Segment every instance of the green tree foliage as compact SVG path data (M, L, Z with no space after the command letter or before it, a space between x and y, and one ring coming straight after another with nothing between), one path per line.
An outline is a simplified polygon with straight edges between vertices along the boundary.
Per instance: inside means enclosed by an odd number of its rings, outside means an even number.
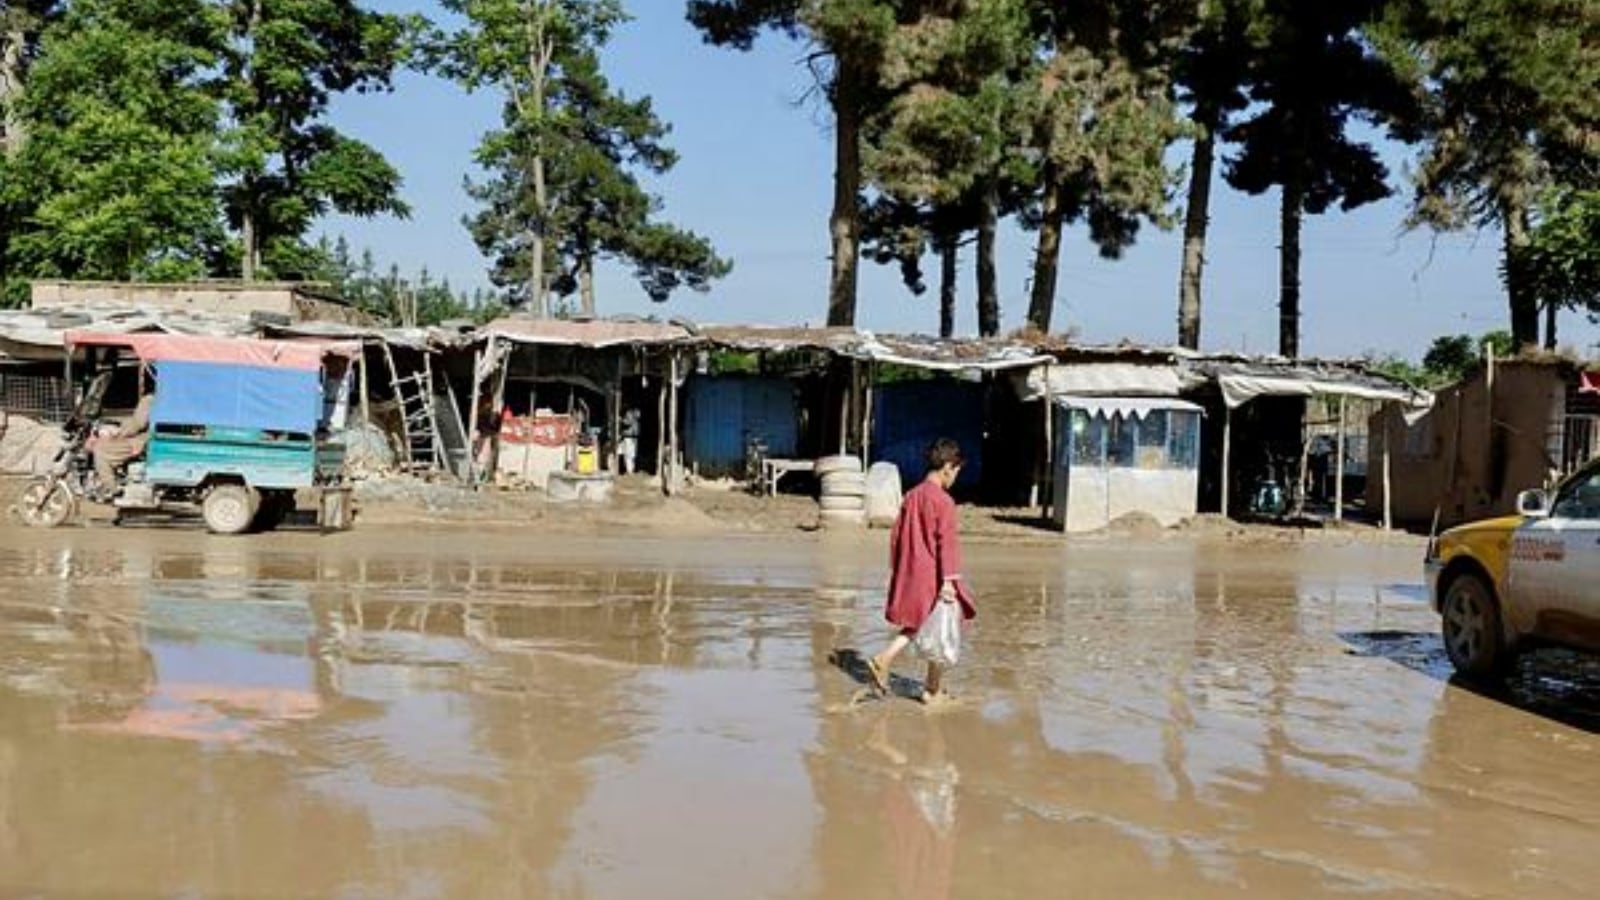
M1174 224L1169 209L1176 180L1165 159L1168 149L1184 132L1175 97L1172 62L1195 26L1194 0L1099 0L1079 4L1031 3L1035 27L1048 50L1026 78L1024 96L1030 98L1028 146L1038 161L1039 229L1028 324L1041 332L1050 332L1056 299L1061 238L1065 225L1087 219L1091 239L1105 258L1115 259L1135 241L1142 220L1167 228Z
M1388 61L1373 51L1362 30L1382 11L1382 0L1335 3L1305 3L1294 0L1266 0L1260 25L1263 29L1262 50L1250 72L1250 95L1259 111L1234 126L1228 135L1243 146L1227 166L1225 176L1233 187L1256 195L1277 187L1280 192L1280 354L1291 359L1299 356L1301 306L1300 239L1304 214L1320 215L1335 206L1348 211L1389 196L1388 171L1371 145L1348 134L1352 118L1364 118L1376 123L1408 121L1410 94Z
M331 98L339 93L388 90L394 70L405 61L409 37L419 24L403 17L364 10L352 0L224 0L220 5L224 23L222 97L226 101L230 126L222 138L226 184L223 191L230 223L240 232L241 275L249 281L265 271L275 277L295 277L305 258L299 243L317 217L331 211L357 216L408 215L408 209L399 197L400 175L377 150L332 128L325 120Z
M1460 382L1477 370L1492 351L1497 358L1505 358L1516 353L1516 344L1510 333L1503 331L1491 331L1475 339L1469 335L1447 335L1437 337L1426 352L1420 365L1397 356L1391 356L1369 362L1374 370L1421 388L1436 389Z
M1000 217L1016 213L1040 231L1029 323L1041 332L1051 329L1062 231L1067 224L1087 219L1091 238L1106 256L1114 257L1133 241L1142 218L1166 224L1172 177L1163 157L1180 124L1163 62L1187 27L1187 2L1164 4L1106 2L1072 7L1021 0L935 0L900 6L901 21L885 46L881 82L887 98L867 126L866 170L881 197L868 208L867 232L875 260L898 263L914 292L923 289L919 258L930 246L941 258L941 310L953 305L954 254L964 232L977 231L979 334L994 335L1001 327L994 258L994 227ZM952 318L945 311L940 331L947 332Z
M894 29L884 47L881 84L887 99L866 124L865 169L882 197L868 210L867 233L878 260L897 259L912 290L920 287L920 256L930 242L945 261L941 279L941 333L952 329L954 251L963 231L977 230L977 286L979 333L988 336L999 332L1000 314L995 253L995 227L1008 198L1027 182L1029 166L1022 158L1023 94L1014 88L1032 50L1025 5L1019 0L937 0L925 4Z
M1586 190L1558 187L1548 191L1536 206L1535 223L1524 246L1517 248L1505 265L1517 271L1506 275L1526 285L1537 304L1547 311L1545 345L1547 349L1556 349L1555 311L1562 309L1584 310L1593 318L1600 317L1600 189Z
M223 241L214 182L214 138L219 108L205 81L219 60L207 49L215 12L200 0L78 0L44 34L41 56L32 69L22 107L29 138L7 167L3 190L7 209L25 209L25 227L12 236L6 258L9 270L30 276L119 279L188 277L206 274Z
M1387 54L1412 70L1421 90L1425 117L1407 137L1422 142L1422 158L1416 176L1412 223L1436 228L1499 227L1503 240L1503 265L1512 332L1520 346L1539 343L1540 268L1519 263L1532 240L1539 197L1556 184L1592 192L1595 161L1600 154L1600 19L1591 0L1396 0L1387 28L1380 36ZM1558 212L1552 237L1564 231L1566 219Z
M492 278L515 302L547 315L550 295L580 295L583 313L595 314L593 275L596 260L610 258L629 264L651 300L663 302L680 286L702 291L732 269L702 237L654 219L660 202L641 187L636 172L660 175L671 169L678 157L663 143L669 129L656 115L648 99L631 100L612 88L600 68L599 51L626 16L617 0L446 0L445 7L467 18L467 28L443 38L438 51L443 69L470 89L494 87L507 91L502 128L483 137L476 159L491 177L468 188L484 208L467 223L479 247L493 262Z
M816 50L809 60L832 112L835 149L835 169L829 229L832 253L827 324L831 326L850 326L855 323L859 258L861 254L863 173L862 136L868 119L885 99L880 79L884 51L897 23L898 3L893 0L688 0L688 18L712 44L748 50L761 32L771 30L808 43Z
M404 276L395 264L381 272L371 250L363 251L359 257L353 255L347 241L342 237L332 243L323 238L311 249L316 259L314 272L317 280L328 283L339 296L357 308L386 322L405 327L436 325L449 320L470 320L482 323L501 315L505 308L483 290L470 293L454 290L447 279L437 281L424 266L415 276Z

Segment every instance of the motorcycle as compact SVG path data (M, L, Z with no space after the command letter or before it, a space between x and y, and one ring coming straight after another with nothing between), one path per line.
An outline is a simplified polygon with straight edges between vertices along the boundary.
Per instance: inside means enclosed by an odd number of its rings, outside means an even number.
M1280 459L1268 452L1264 474L1253 483L1248 506L1251 515L1268 518L1281 518L1288 514L1290 507L1290 493L1279 476L1281 468Z
M81 500L94 500L116 491L118 487L100 485L94 468L90 447L99 422L104 397L113 376L108 371L99 374L90 381L81 400L63 426L63 441L47 473L32 480L24 489L13 507L14 514L26 525L53 529L73 517Z

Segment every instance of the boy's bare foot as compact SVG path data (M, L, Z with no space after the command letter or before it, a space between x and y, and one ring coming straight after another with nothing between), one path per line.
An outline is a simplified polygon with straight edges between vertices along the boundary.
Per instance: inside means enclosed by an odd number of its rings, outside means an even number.
M890 687L887 670L876 657L867 657L866 663L873 686L880 694L885 695L890 694Z

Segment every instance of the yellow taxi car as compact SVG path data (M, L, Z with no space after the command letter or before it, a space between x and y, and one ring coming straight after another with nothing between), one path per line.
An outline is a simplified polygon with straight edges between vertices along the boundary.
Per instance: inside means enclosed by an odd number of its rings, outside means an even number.
M1455 669L1464 676L1489 679L1506 674L1519 652L1546 644L1600 653L1600 459L1596 459L1562 482L1554 491L1526 491L1518 497L1518 515L1472 523L1445 532L1430 543L1426 567L1430 599L1441 616L1444 646Z

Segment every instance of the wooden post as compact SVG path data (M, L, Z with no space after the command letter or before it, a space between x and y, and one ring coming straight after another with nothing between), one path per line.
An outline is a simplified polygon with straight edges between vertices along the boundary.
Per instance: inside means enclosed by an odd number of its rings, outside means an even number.
M484 356L483 349L478 349L473 356L472 381L467 441L469 449L469 461L467 473L469 484L478 484L478 459L480 451L478 444L478 436L480 421L480 409L482 394L481 368Z
M670 378L668 389L670 398L669 405L669 418L670 422L669 443L670 475L667 485L667 494L672 497L676 492L681 462L680 456L681 452L678 432L679 420L679 394L678 390L679 356L675 350L670 359Z
M850 371L847 383L841 393L839 455L845 455L848 451L848 436L851 402L851 395L854 389L856 363L853 359L850 364Z
M1041 518L1049 519L1054 497L1053 483L1056 473L1054 421L1055 404L1050 389L1050 366L1046 363L1044 370L1045 394L1042 401L1044 409L1044 432L1043 475L1035 489L1040 495L1036 504L1041 508Z
M1221 486L1221 513L1224 518L1228 518L1230 513L1231 449L1231 433L1232 407L1227 406L1225 401L1225 412L1222 457Z
M493 338L490 344L491 359L497 363L497 380L491 403L491 415L498 417L503 416L506 403L506 392L512 358L515 352L515 346L508 343L503 346L499 338ZM491 442L490 473L497 471L499 454L502 444L500 428L496 427Z
M608 405L610 409L609 424L610 452L608 456L608 470L615 475L620 475L620 447L622 415L622 387L624 367L624 357L620 351L617 356L614 378L612 383Z
M665 383L660 383L657 392L657 430L656 469L657 477L660 481L663 492L667 492L667 433L668 429L667 410L667 394L668 388Z
M1392 406L1385 410L1383 421L1383 449L1382 466L1383 510L1383 527L1386 532L1392 530L1393 524L1392 516L1391 469L1391 450L1390 446Z
M358 374L360 379L359 386L360 395L359 399L364 424L370 426L372 422L370 398L371 390L370 382L371 378L365 343L363 343L363 349L360 357Z
M876 375L876 363L868 363L866 372L862 413L862 458L864 470L870 467L872 461L870 456L872 421L874 398L874 386Z
M1346 452L1347 419L1346 414L1347 398L1343 394L1339 397L1335 471L1335 506L1334 517L1335 521L1342 521L1344 517L1344 479Z

